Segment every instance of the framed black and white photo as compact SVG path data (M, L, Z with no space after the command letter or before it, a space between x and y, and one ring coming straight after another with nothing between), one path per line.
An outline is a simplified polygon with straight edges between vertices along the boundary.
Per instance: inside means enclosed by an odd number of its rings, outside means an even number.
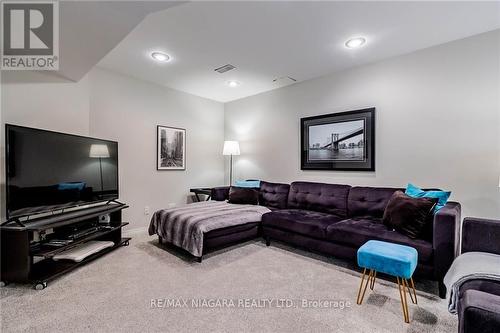
M184 129L162 126L157 125L157 170L185 170L186 166L186 130Z
M309 117L301 119L301 170L332 170L355 171L375 171L375 108L368 108L359 110Z

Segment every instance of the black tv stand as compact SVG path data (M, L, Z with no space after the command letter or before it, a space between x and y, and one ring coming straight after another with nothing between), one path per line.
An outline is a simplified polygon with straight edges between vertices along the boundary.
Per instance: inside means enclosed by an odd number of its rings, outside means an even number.
M15 223L22 227L26 227L25 226L19 219L20 218L12 218L0 224L0 226L2 226L7 225L11 223Z
M11 282L20 283L33 283L35 289L40 290L45 288L50 281L80 266L90 262L122 246L127 246L131 238L122 237L122 228L129 224L122 221L122 210L129 207L123 203L117 204L107 204L29 220L23 222L12 220L2 224L0 228L1 244L1 284L5 285ZM114 246L107 248L84 259L80 262L65 260L56 261L51 258L59 253L91 240L113 241ZM99 224L99 216L109 213L111 222L105 226ZM67 244L52 246L58 240L69 240ZM93 232L84 232L91 229Z
M112 203L119 204L119 205L123 205L125 204L115 199L114 199L107 201L106 205L107 204L108 205Z

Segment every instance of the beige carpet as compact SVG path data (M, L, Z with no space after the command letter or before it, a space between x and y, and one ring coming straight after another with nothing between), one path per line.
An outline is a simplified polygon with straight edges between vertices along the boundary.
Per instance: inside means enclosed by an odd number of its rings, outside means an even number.
M434 283L417 281L418 306L410 304L411 324L403 323L401 305L395 283L378 279L373 292L368 291L362 306L355 305L359 276L351 265L342 261L311 254L277 243L268 248L259 240L245 243L210 255L200 264L176 250L160 248L155 238L136 232L129 247L122 248L49 284L45 290L35 291L28 285L9 285L1 289L1 332L53 332L57 331L130 332L370 332L457 332L457 318L447 313L445 301L425 291L435 288ZM329 302L331 308L310 308L303 306L303 300L310 301L321 300ZM178 303L157 303L157 308L151 306L152 299L172 299ZM183 299L189 305L184 308Z

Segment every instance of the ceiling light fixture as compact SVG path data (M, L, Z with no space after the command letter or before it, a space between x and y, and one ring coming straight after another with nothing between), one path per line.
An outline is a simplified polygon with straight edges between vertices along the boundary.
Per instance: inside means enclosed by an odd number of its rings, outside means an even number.
M171 60L171 58L168 54L161 52L152 52L151 55L152 58L157 61L162 62L167 62Z
M226 82L226 85L233 88L236 87L240 86L242 84L238 81L232 80L230 80Z
M363 37L355 37L357 38L352 38L346 41L345 44L346 47L352 49L357 48L362 46L366 43L366 39Z

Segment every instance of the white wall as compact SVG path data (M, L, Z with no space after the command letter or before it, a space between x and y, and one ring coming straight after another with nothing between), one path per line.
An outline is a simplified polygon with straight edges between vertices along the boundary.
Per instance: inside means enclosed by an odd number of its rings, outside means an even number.
M151 213L162 208L167 208L170 203L186 203L190 187L213 186L222 184L224 175L222 149L224 137L224 115L223 104L137 80L102 69L95 69L90 73L91 89L90 135L119 141L120 199L130 205L125 216L129 221L146 225L151 217L143 215L145 206L150 206ZM156 171L156 129L157 125L186 128L186 171Z
M500 31L492 32L431 48L378 63L341 72L225 104L225 140L240 140L242 154L235 162L235 178L257 178L272 181L288 182L302 180L365 185L405 186L409 182L426 187L438 187L454 191L452 199L462 202L464 215L491 217L500 217L500 190L498 186L500 171L500 67ZM300 171L300 117L358 109L376 106L376 172Z
M24 71L3 71L2 76L2 113L4 122L26 126L73 133L73 134L88 135L89 131L89 83L88 76L84 76L81 80L76 83L40 72Z
M151 216L144 215L144 207L149 205L151 213L157 209L167 207L170 203L181 204L187 201L190 187L220 185L224 177L222 151L224 127L224 115L223 104L176 91L96 68L78 82L71 82L44 73L28 72L2 72L1 101L2 126L1 145L4 144L4 123L9 123L70 133L93 136L119 141L120 199L131 206L124 213L124 217L134 227L146 226ZM187 171L156 171L156 125L173 126L187 128ZM5 193L4 184L4 171L2 167L2 204ZM3 153L1 164L5 165ZM5 213L2 209L2 219Z

